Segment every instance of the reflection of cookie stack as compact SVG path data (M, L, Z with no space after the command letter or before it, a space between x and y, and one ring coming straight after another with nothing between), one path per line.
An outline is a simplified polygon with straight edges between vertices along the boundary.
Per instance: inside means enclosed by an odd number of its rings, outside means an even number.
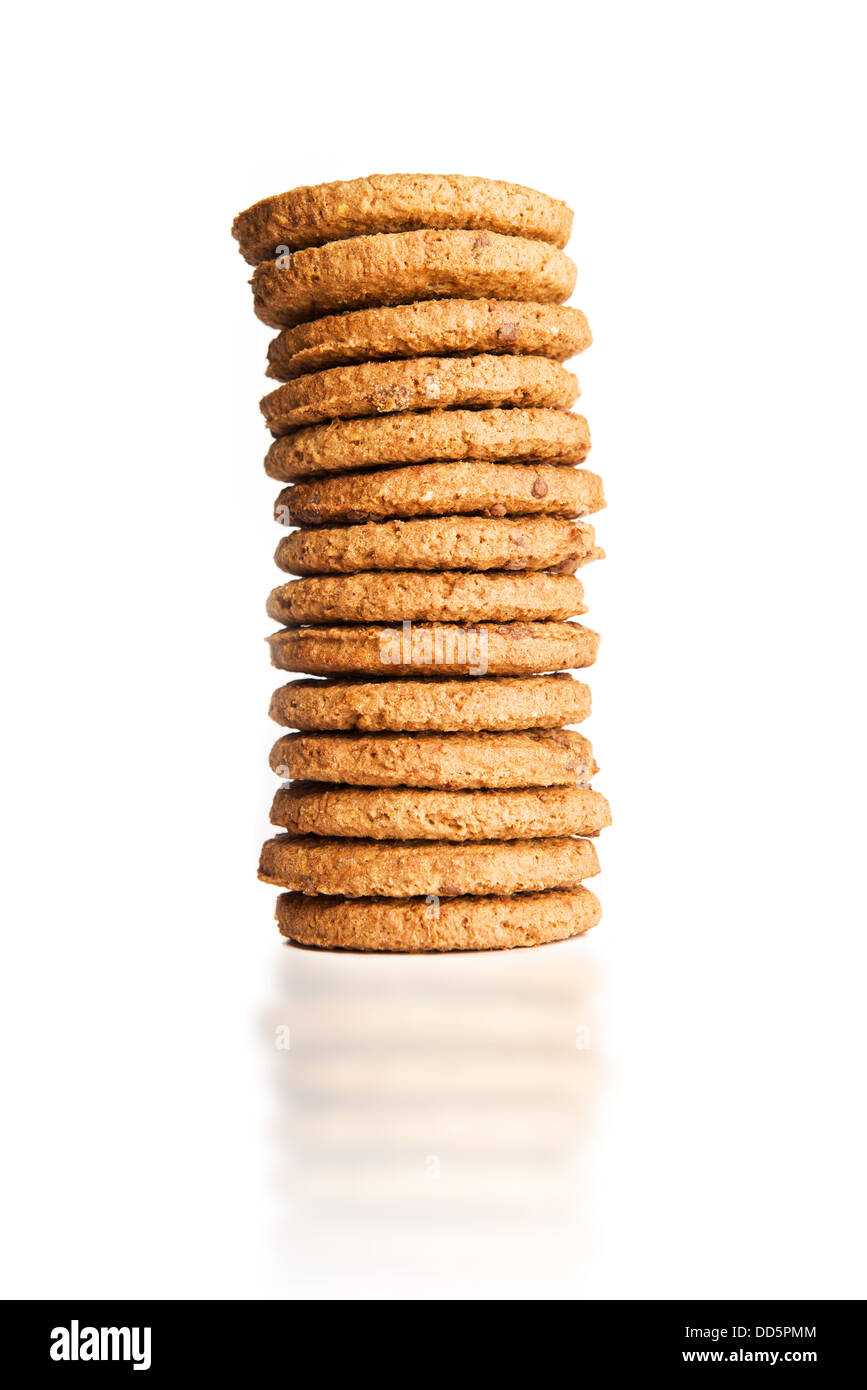
M277 1087L280 1149L276 1158L293 1202L291 1244L294 1265L340 1267L369 1247L363 1233L374 1225L377 1250L398 1259L418 1250L431 1217L453 1256L470 1250L496 1267L503 1241L529 1256L532 1249L553 1280L560 1256L573 1262L581 1245L563 1239L565 1224L580 1222L591 1175L584 1168L593 1127L601 1062L594 1048L598 983L587 957L569 952L534 957L520 951L423 963L399 955L374 962L351 953L325 960L319 952L300 952L273 976L279 990L268 1019ZM477 1222L486 1226L481 1242Z
M593 664L599 638L570 618L585 611L577 568L602 555L585 515L605 506L599 477L575 467L590 451L587 423L569 410L578 393L577 380L560 364L592 341L584 314L561 304L574 287L575 266L562 252L572 220L566 205L522 187L478 179L406 175L303 188L259 203L236 219L234 234L252 264L256 314L280 332L268 351L268 375L283 383L261 402L274 441L265 460L268 475L286 484L277 501L277 519L301 528L280 541L275 562L294 578L272 590L267 613L284 626L269 639L275 667L328 678L294 682L275 693L270 713L279 724L302 731L279 738L271 756L273 769L294 781L276 794L271 821L288 831L265 843L259 877L291 890L277 901L282 934L309 944L383 950L433 950L527 945L574 935L596 924L600 905L581 882L599 870L592 836L609 822L607 802L588 785L596 768L588 740L565 727L590 711L587 687L556 670Z

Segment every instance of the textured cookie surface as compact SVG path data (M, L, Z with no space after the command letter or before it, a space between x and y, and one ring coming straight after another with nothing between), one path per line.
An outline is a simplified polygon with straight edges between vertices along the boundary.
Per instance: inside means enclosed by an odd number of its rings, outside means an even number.
M386 625L316 626L283 629L268 636L272 663L279 669L317 675L369 673L375 675L518 675L581 668L594 664L598 651L599 634L576 623L544 622L503 624L483 623L468 625L414 622L411 631Z
M264 881L309 895L412 897L434 894L440 896L513 893L572 887L600 872L596 850L590 840L567 838L474 842L353 840L279 835L263 844L258 876Z
M578 397L578 380L560 364L540 356L506 357L484 354L472 357L429 357L403 361L369 362L317 372L282 385L261 400L260 407L271 432L279 436L299 428L337 418L343 419L436 408L469 407L569 408Z
M375 787L421 787L449 790L557 786L588 786L597 769L591 743L575 730L558 729L494 733L401 733L359 734L317 733L284 735L275 742L270 755L270 766L281 776L298 780Z
M597 896L581 885L571 889L550 890L510 897L407 898L370 898L306 897L299 893L284 893L277 898L276 918L282 935L307 946L362 951L418 952L488 950L538 946L582 934L597 924L602 916Z
M395 464L407 464L469 459L492 462L572 464L585 460L590 448L590 434L586 419L580 415L561 410L539 408L517 409L431 410L349 420L302 428L274 441L266 456L265 467L267 475L284 482L308 475Z
M272 590L267 603L268 616L281 623L380 622L421 621L471 623L488 620L497 622L563 619L585 612L582 583L574 575L532 571L516 572L491 571L484 573L457 571L428 573L408 570L319 576L293 580Z
M553 787L511 790L443 790L396 788L362 788L298 782L277 791L271 810L271 822L295 835L305 835L404 840L426 839L455 841L555 837L595 834L610 824L610 810L603 794L583 787Z
M529 517L518 520L469 516L390 521L297 531L279 542L274 558L278 567L292 574L306 575L380 570L522 570L558 569L567 573L600 556L592 525L553 517Z
M546 676L408 680L298 680L275 690L269 708L270 717L281 726L312 731L496 731L557 728L582 721L591 713L591 695L589 687L564 672Z
M488 463L477 461L422 464L367 473L357 472L303 482L282 489L275 504L275 519L285 525L308 526L331 522L361 523L386 519L469 514L574 517L597 511L605 506L602 480L594 473L566 466Z
M259 264L253 274L254 310L260 319L274 328L288 327L334 311L400 304L427 298L510 299L556 304L568 298L575 286L576 266L562 251L542 242L485 231L425 230L357 237L300 250L287 257Z
M509 182L457 175L395 174L377 175L299 188L261 200L237 216L231 230L245 259L252 265L275 255L281 246L293 250L364 234L397 232L423 228L487 230L545 241L560 247L565 246L572 226L572 213L565 203L529 188Z
M585 349L593 341L585 314L573 307L497 300L425 300L411 304L362 310L328 316L283 331L269 344L267 376L288 382L306 373L354 363L399 358L476 355L480 353L536 354L561 362Z

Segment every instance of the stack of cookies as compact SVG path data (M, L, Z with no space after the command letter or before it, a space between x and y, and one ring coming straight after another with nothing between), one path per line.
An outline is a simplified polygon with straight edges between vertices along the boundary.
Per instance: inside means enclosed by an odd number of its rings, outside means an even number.
M593 837L611 821L607 801L589 785L596 768L589 740L570 728L589 714L591 693L566 669L588 667L597 657L598 634L570 619L586 612L578 569L602 555L586 516L605 506L600 478L579 467L591 448L586 419L572 411L579 384L562 363L592 341L584 314L563 304L574 288L575 265L563 252L573 216L564 204L520 185L460 176L394 175L307 187L266 199L238 216L232 232L252 265L255 314L279 333L268 349L268 375L281 384L260 402L273 441L264 467L282 485L274 515L292 530L278 545L274 560L291 579L273 588L267 613L283 626L268 639L276 668L314 676L281 686L271 700L270 716L289 730L274 745L270 764L285 783L276 794L270 820L282 830L263 846L259 877L288 891L277 900L282 935L306 944L363 950L432 951L532 945L580 934L599 921L600 903L582 882L599 871Z

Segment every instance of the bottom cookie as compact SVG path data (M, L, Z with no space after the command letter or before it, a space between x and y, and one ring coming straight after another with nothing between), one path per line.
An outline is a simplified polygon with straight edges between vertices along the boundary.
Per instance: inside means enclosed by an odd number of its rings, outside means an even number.
M601 917L601 905L594 894L582 886L572 888L507 896L457 897L438 901L430 898L364 898L349 900L338 897L311 898L299 893L285 893L277 898L276 917L281 935L303 945L356 951L425 952L492 950L534 946L582 934L597 924Z

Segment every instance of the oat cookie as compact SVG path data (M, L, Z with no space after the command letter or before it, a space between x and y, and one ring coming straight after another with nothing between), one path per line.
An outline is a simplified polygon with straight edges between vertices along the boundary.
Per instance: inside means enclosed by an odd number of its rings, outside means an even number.
M594 473L568 466L490 463L475 461L422 464L367 473L350 473L293 484L280 491L275 506L275 519L285 525L312 526L335 522L361 523L389 518L478 514L494 516L545 516L576 517L605 508L602 480Z
M580 935L599 923L602 909L596 896L582 885L571 889L549 890L509 897L405 898L369 898L307 897L299 893L284 893L277 898L276 917L281 935L306 946L363 951L420 952L505 949L536 946Z
M293 834L376 839L472 841L594 835L610 824L610 810L606 798L594 790L575 787L554 787L508 790L446 790L395 788L365 788L298 782L277 790L271 810L271 822Z
M317 733L284 735L274 743L269 759L272 769L283 777L297 780L374 787L417 787L450 790L560 786L587 787L597 771L591 743L575 730L535 730L516 732L488 733L399 733L359 734Z
M541 676L410 680L402 679L370 681L343 679L328 681L305 679L288 683L273 693L269 715L280 726L312 731L498 731L557 728L582 721L591 713L591 689L565 672Z
M563 248L569 237L573 214L565 203L524 186L502 181L458 175L398 174L378 175L299 188L261 200L235 217L232 232L246 261L254 265L275 255L281 246L293 250L360 235L396 232L424 228L485 230L537 239Z
M343 421L303 428L274 441L265 458L266 474L283 482L312 474L343 472L359 468L468 459L486 462L571 464L583 462L590 449L590 435L586 418L560 409L459 409L404 413Z
M317 675L351 675L361 673L384 676L407 675L520 675L587 667L597 659L599 634L576 623L545 621L503 624L481 623L468 625L414 622L410 631L385 624L349 626L313 626L283 629L268 636L272 663L279 669Z
M590 840L560 837L547 839L475 842L355 840L279 835L264 843L260 860L259 879L307 895L342 895L348 898L368 896L405 897L436 895L443 897L530 892L554 888L571 888L600 871L595 847Z
M491 571L484 573L453 571L431 573L410 570L316 576L293 580L272 590L267 603L267 615L282 624L427 621L460 623L562 620L585 613L582 583L573 574Z
M403 361L369 362L317 372L282 385L262 399L259 406L273 435L278 436L324 421L439 408L466 407L570 408L579 394L578 380L560 364L539 356L508 357L483 354L472 358L430 357Z
M593 340L585 314L568 306L494 300L422 300L411 304L371 308L317 319L280 332L268 347L267 377L288 382L307 373L349 364L389 359L476 355L482 353L538 355L561 362L587 348Z
M254 309L259 319L274 328L288 327L335 311L409 303L423 298L494 299L521 299L542 303L561 303L573 292L576 276L576 265L563 252L543 242L484 231L426 230L358 237L300 250L287 257L259 264L253 272Z
M566 574L601 556L592 524L553 517L525 517L518 519L466 516L454 516L298 530L280 541L274 557L278 567L297 576L379 570L444 570L448 569L532 571L556 569Z

